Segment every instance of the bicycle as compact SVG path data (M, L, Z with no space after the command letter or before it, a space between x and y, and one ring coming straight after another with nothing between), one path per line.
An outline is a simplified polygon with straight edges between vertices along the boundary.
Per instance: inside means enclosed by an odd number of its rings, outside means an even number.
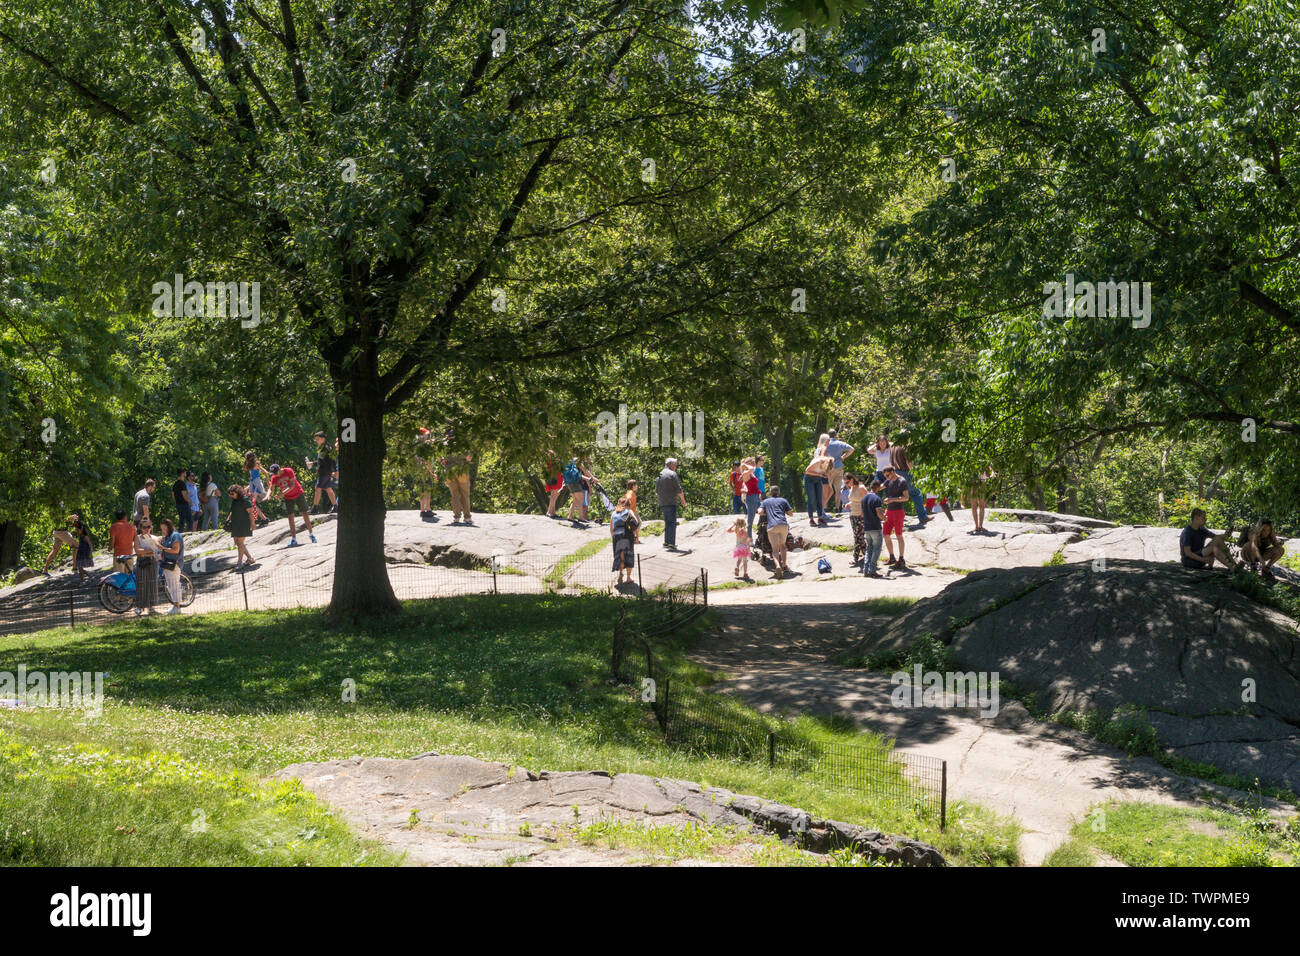
M98 592L101 605L111 613L122 614L134 606L137 587L136 571L126 572L114 572L101 579ZM196 597L191 579L182 571L179 576L180 594L180 607L189 607ZM158 569L159 583L159 594L167 595L165 579L160 565Z

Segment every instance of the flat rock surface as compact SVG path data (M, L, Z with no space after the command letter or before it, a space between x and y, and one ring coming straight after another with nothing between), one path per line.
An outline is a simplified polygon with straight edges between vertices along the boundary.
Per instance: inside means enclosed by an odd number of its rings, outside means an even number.
M294 764L272 775L278 780L298 777L305 787L340 812L362 834L406 855L407 862L418 865L628 865L644 862L646 853L584 845L571 839L572 830L600 821L617 821L650 827L701 824L790 837L790 826L804 832L829 832L833 826L882 852L898 852L942 866L942 857L926 845L816 818L796 808L686 781L598 771L540 772L466 757L430 753L407 759L355 757L339 761Z

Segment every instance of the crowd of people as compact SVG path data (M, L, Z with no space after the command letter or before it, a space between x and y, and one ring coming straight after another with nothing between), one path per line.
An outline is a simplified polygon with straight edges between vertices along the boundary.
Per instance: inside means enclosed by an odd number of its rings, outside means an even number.
M118 512L110 531L114 571L137 572L137 612L150 611L157 595L159 567L175 612L180 611L179 570L184 555L183 533L223 528L231 533L237 548L236 572L256 566L246 543L255 528L268 524L267 505L282 501L290 532L288 547L296 547L298 519L312 542L317 544L311 514L338 513L338 439L331 444L320 430L313 437L317 452L303 463L315 473L311 506L297 471L288 465L264 466L255 450L245 454L246 484L230 484L223 494L212 474L180 467L171 489L177 518L155 518L156 481L148 479L134 496L132 513ZM952 521L950 502L920 493L906 445L881 433L866 451L867 467L854 473L845 466L858 450L832 429L820 435L802 475L809 527L825 527L847 514L850 523L854 566L865 576L879 579L881 566L906 571L906 505L913 505L919 529L925 528L936 506ZM777 578L788 574L788 553L807 544L800 536L791 537L790 515L795 508L776 485L769 487L761 453L734 460L728 480L735 523L731 525L735 577L748 580L751 559L770 567ZM544 471L547 517L563 521L556 508L562 492L570 493L567 521L587 527L594 495L608 512L615 574L619 582L630 582L643 522L638 512L638 481L627 480L617 501L612 501L593 469L590 458L576 453L563 466L553 449L548 449ZM1179 556L1183 567L1208 570L1215 564L1249 570L1270 581L1284 550L1269 519L1261 519L1240 534L1238 560L1229 555L1227 543L1232 530L1217 536L1205 527L1205 510L1196 509L1180 535ZM445 431L441 456L424 447L434 443L430 429L420 427L414 469L422 519L437 520L430 501L439 475L450 493L453 524L472 524L470 475L474 459L469 452L451 452L454 429ZM676 458L669 458L654 482L657 503L663 518L663 549L668 552L689 553L676 545L679 513L687 504ZM65 546L74 553L74 571L83 583L94 566L94 540L84 518L74 513L53 535L53 545L45 560L45 574ZM985 513L997 475L986 467L965 487L962 497L974 519L970 534L985 534ZM228 500L225 522L221 522L222 497Z
M158 516L157 482L150 477L133 496L132 512L118 511L109 532L113 571L136 575L136 613L151 613L158 596L159 569L173 607L169 613L180 613L180 576L184 553L183 534L220 529L230 532L237 551L234 571L241 572L257 566L247 544L255 528L270 523L266 508L275 500L282 502L291 535L287 547L297 547L297 518L313 543L317 543L310 513L338 513L338 440L329 443L323 430L313 436L317 453L304 459L305 466L314 471L314 498L309 508L306 492L294 468L277 463L265 468L255 450L245 454L246 483L231 483L223 494L213 475L205 471L196 479L192 469L180 467L171 489L176 518ZM42 570L46 574L65 546L74 552L74 571L83 584L94 567L94 539L82 515L74 513L53 534L53 544ZM223 497L228 500L224 523L221 519ZM322 496L328 497L329 507L322 506Z

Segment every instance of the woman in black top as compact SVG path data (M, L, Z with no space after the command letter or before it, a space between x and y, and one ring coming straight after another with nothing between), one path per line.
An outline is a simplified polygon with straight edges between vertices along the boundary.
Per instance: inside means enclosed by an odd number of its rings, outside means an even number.
M236 571L244 570L253 565L254 561L245 544L246 539L252 534L252 503L240 486L232 483L227 492L231 500L231 506L224 526L229 530L237 547L237 558Z

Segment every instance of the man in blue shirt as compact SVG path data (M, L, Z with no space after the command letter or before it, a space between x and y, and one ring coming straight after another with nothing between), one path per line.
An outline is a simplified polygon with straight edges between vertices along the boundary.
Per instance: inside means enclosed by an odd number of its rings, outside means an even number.
M877 571L877 563L882 550L882 520L887 516L879 492L883 484L878 481L871 481L870 490L862 501L863 538L865 546L865 554L862 566L862 575L877 578L881 577Z
M841 514L843 507L841 491L843 486L844 468L844 460L852 455L855 449L849 444L838 439L836 429L830 429L827 433L830 439L825 453L832 458L829 486L826 486L824 506L831 506L836 514Z
M790 528L787 515L792 506L788 500L780 496L780 488L773 484L769 497L764 498L760 506L764 511L766 519L768 540L771 546L773 558L778 564L777 577L783 577L787 569L786 544Z

